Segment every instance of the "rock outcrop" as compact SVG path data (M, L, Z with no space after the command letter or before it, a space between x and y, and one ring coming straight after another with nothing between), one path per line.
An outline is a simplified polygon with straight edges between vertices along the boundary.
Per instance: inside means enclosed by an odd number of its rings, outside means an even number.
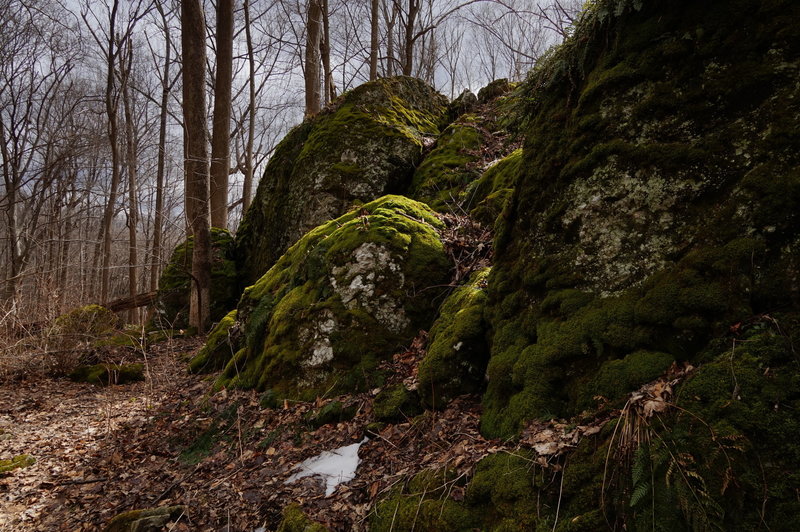
M191 364L196 371L225 367L217 385L271 389L283 397L312 397L327 390L351 391L380 383L380 375L372 371L378 362L409 342L420 328L427 328L433 320L437 297L448 280L451 266L437 231L444 226L425 205L399 196L386 196L312 230L302 238L260 279L245 291L236 312L228 316L211 334L205 348Z
M240 269L246 285L254 282L273 265L288 248L313 228L345 213L357 202L368 202L386 194L403 192L408 188L414 169L421 159L425 145L439 134L438 125L444 116L447 100L421 81L413 78L397 77L367 83L347 93L317 116L296 127L278 146L269 163L261 180L251 208L247 211L237 234L237 250Z

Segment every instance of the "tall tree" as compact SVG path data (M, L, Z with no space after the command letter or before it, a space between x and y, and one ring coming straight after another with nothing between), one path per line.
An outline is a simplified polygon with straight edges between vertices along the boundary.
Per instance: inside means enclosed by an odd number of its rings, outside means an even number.
M370 81L376 80L378 75L379 39L379 0L371 0L370 21L370 53L369 60L370 72L369 77Z
M211 223L213 227L228 228L228 188L230 161L231 96L232 90L233 43L234 32L234 0L217 0L216 61L216 73L214 87L214 102L212 140L210 197L211 203Z
M208 138L206 119L205 70L206 66L205 35L205 23L201 0L186 0L181 3L181 32L183 71L183 103L185 150L185 178L186 212L193 236L192 271L193 287L190 298L190 325L203 332L208 322L211 275L210 245L209 173Z
M321 0L309 0L307 13L306 30L305 73L305 116L315 116L320 110L321 89L320 84L320 43L322 27L322 5Z

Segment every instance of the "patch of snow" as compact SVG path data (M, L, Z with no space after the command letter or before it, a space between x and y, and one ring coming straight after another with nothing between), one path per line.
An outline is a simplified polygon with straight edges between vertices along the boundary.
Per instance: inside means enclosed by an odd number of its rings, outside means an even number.
M324 451L317 456L307 459L293 468L299 471L290 476L285 482L287 484L309 476L320 476L326 483L326 497L331 495L339 484L351 481L355 476L355 472L360 462L358 451L361 445L369 440L365 437L361 442L341 447L332 451Z

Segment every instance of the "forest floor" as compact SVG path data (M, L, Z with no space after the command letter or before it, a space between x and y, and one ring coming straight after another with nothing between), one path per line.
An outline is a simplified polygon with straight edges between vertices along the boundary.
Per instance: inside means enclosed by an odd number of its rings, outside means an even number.
M181 504L186 512L168 527L172 530L274 530L280 521L282 509L291 503L299 504L310 517L333 530L365 530L376 500L420 470L447 466L466 477L479 459L492 452L514 452L513 445L483 439L478 430L480 408L476 396L456 399L444 412L429 412L370 434L365 427L374 420L371 404L378 390L358 395L319 399L312 403L287 403L271 408L262 406L260 394L250 391L224 391L211 395L211 380L186 372L188 356L200 347L202 339L180 339L156 345L138 355L147 368L145 381L127 385L102 387L60 379L29 379L0 385L0 460L23 454L34 456L36 463L0 476L0 530L101 530L113 516L128 510ZM315 476L286 484L296 464L325 450L359 442L366 434L370 438L358 451L362 461L353 480L326 497L324 484ZM418 342L386 363L392 381L415 385L416 366L425 349ZM352 420L312 428L306 416L335 399L357 410ZM463 498L463 483L455 482L447 487L450 497Z

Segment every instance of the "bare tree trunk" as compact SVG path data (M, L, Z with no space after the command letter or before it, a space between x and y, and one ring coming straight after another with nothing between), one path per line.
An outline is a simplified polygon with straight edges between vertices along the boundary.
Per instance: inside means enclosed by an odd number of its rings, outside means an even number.
M157 163L157 177L153 235L151 258L152 263L150 273L150 288L152 292L157 289L161 263L164 216L165 161L166 153L166 141L168 110L168 104L170 92L170 69L172 46L168 28L166 15L160 2L155 2L165 29L165 55L162 82L162 90L160 106L160 114Z
M133 54L133 49L130 41L128 41L122 56L121 66L120 70L122 78L121 86L126 129L128 189L129 263L128 267L129 281L129 295L133 298L138 292L138 275L137 238L138 216L137 181L137 141L134 129L134 121L130 98L129 84L132 66ZM138 309L131 309L128 316L128 321L132 323L138 323Z
M310 0L308 8L306 27L307 35L305 57L305 93L306 105L305 114L307 117L316 115L320 110L320 63L319 48L321 28L321 0Z
M399 13L399 7L396 1L391 1L391 15L389 12L389 7L385 5L384 12L384 18L386 23L387 45L386 64L385 75L389 77L394 75L395 67L395 27Z
M118 139L118 117L117 98L115 87L114 70L116 66L115 36L116 15L119 4L118 0L114 0L109 17L109 22L106 64L107 68L105 98L105 104L108 121L107 130L107 136L111 151L111 166L112 176L108 198L104 211L102 227L103 238L102 245L101 288L101 300L107 300L110 292L110 268L112 249L112 230L113 220L120 180L120 163Z
M16 299L18 280L22 268L18 225L17 206L17 196L18 182L11 167L11 159L8 152L5 129L0 122L0 148L3 158L3 172L6 196L4 199L6 210L8 252L10 261L7 277L4 284L2 300L12 302Z
M254 164L255 113L256 86L255 73L255 62L252 37L250 27L250 23L249 0L244 0L245 31L249 72L248 86L249 90L248 121L248 137L246 147L242 204L242 216L247 211L251 203L253 182Z
M377 79L378 73L378 58L379 36L379 0L371 0L371 28L370 51L370 69L369 80L372 81Z
M326 105L336 98L336 91L330 64L330 26L328 4L328 0L321 0L323 33L323 37L320 44L320 51L323 65L324 83L324 99Z
M183 97L184 131L186 154L184 166L186 174L186 209L194 240L192 259L192 274L194 288L191 292L189 323L201 333L205 331L209 316L210 272L210 223L209 200L209 176L206 119L205 70L206 57L205 48L205 29L204 16L200 0L186 0L181 3L183 78Z
M415 28L416 20L420 7L420 0L409 0L408 5L408 10L406 22L404 30L405 34L404 46L403 69L403 75L411 76L413 72L413 56L415 37Z
M214 103L212 141L210 194L211 222L213 227L228 228L228 184L230 161L230 134L233 48L233 20L234 0L218 0L217 6L216 59L216 74L214 88Z

